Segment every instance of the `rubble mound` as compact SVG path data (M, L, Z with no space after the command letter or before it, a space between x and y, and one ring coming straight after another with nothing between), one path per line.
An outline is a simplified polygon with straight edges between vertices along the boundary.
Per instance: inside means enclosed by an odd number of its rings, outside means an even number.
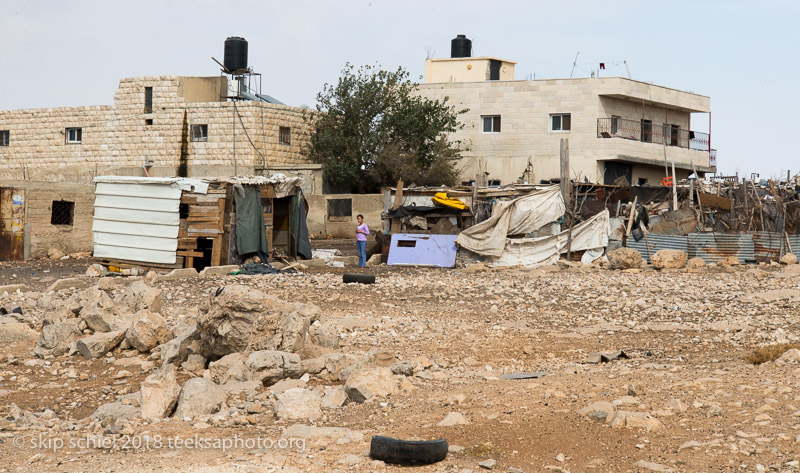
M304 347L310 321L319 311L318 307L297 303L290 303L256 290L240 285L232 285L225 288L213 298L209 310L197 318L197 326L201 339L207 343L212 354L218 356L249 350L278 350L296 353Z

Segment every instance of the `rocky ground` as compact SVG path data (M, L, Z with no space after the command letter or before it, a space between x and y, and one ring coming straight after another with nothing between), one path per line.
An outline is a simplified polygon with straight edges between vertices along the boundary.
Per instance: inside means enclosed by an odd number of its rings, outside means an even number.
M452 270L370 267L363 271L376 274L376 284L342 284L342 274L355 268L305 267L296 273L259 276L164 275L85 277L88 259L0 266L0 285L25 284L18 292L0 292L0 306L18 304L21 312L0 316L0 471L260 471L503 471L619 472L800 471L800 352L790 351L777 361L754 365L744 360L756 347L797 341L800 324L800 265L777 265L613 270L564 264L532 270L487 268L479 263ZM373 460L367 455L373 434L418 440L446 438L451 449L445 461L428 466L398 467ZM503 379L518 373L538 373L539 378ZM49 274L77 278L61 283Z

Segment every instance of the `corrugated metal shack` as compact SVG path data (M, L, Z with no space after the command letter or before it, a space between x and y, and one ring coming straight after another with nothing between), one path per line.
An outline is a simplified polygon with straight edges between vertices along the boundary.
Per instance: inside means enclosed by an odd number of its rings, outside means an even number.
M105 264L124 268L133 266L161 269L192 267L199 269L209 266L241 263L247 256L238 253L236 235L235 186L258 188L269 259L278 256L296 258L298 253L297 232L291 231L292 217L295 212L303 213L303 226L307 208L298 211L298 205L306 206L300 187L303 179L279 177L197 179L181 178L154 178L111 176L101 176L94 179L96 185L93 228L93 256Z

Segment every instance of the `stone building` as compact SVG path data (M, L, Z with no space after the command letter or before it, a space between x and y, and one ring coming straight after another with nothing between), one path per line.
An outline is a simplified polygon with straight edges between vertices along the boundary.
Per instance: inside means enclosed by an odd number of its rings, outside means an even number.
M710 134L692 131L693 113L710 114L710 97L619 77L537 80L514 80L514 61L490 57L469 57L471 44L461 50L465 54L455 54L457 42L464 43L465 37L453 39L454 58L426 59L425 82L419 86L421 93L430 98L449 98L449 103L469 110L460 118L465 127L451 137L464 142L466 148L459 163L464 181L483 180L484 184L536 183L560 178L560 142L563 137L569 140L569 177L574 180L611 184L621 175L634 185L660 185L665 175L665 164L675 163L677 178L685 178L695 171L700 175L716 171L716 151L711 149Z
M91 222L94 187L91 180L98 175L208 177L237 175L263 175L278 172L305 177L304 191L309 194L322 191L320 165L310 164L301 152L308 139L308 128L303 117L307 110L287 105L252 101L227 101L227 81L225 77L195 77L161 76L122 79L110 105L0 111L0 186L8 208L22 207L12 220L8 209L0 218L0 246L17 246L15 252L34 257L46 256L51 247L65 253L90 251L92 243Z

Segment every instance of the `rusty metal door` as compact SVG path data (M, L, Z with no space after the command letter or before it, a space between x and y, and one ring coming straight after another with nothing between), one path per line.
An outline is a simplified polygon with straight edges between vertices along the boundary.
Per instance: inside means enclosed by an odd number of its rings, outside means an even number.
M25 215L25 193L24 189L14 188L0 188L0 261L7 260L24 260L24 237Z

